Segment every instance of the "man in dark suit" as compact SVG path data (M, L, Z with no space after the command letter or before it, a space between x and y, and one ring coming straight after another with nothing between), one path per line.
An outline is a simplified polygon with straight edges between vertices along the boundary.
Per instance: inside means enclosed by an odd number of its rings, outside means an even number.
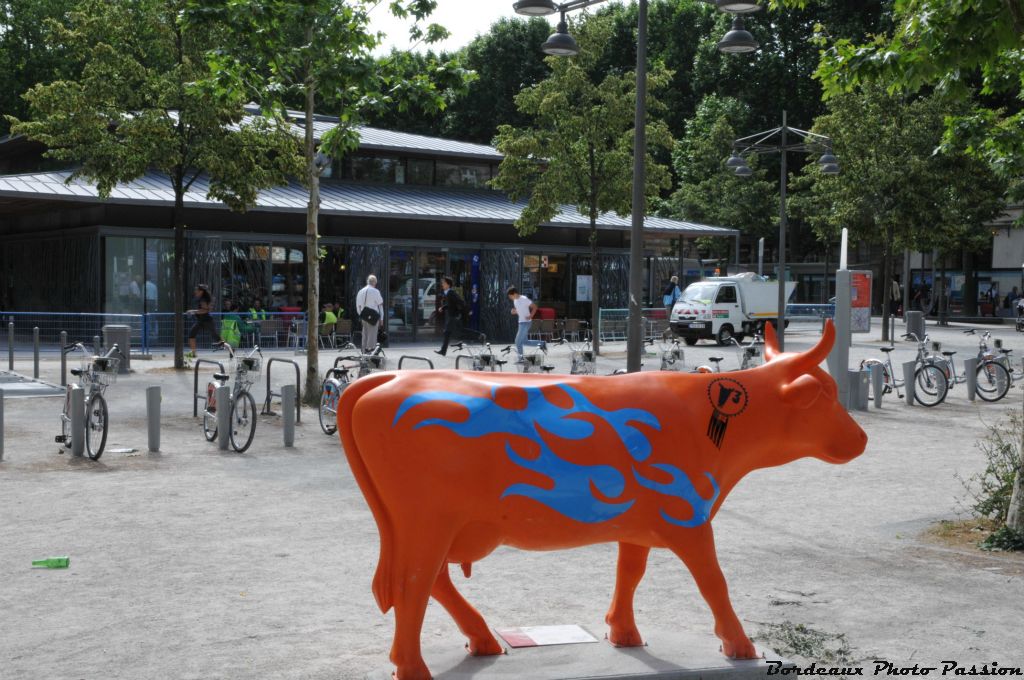
M442 291L441 313L444 320L444 332L442 345L440 349L435 351L438 355L445 356L452 336L460 337L461 331L461 319L465 304L464 300L460 297L453 287L453 279L448 276L444 276L441 283Z

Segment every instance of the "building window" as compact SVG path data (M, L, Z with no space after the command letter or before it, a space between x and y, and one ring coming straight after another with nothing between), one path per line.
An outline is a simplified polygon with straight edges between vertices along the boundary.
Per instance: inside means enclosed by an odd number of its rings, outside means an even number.
M407 183L411 185L426 186L432 186L434 183L434 161L422 159L407 159Z
M462 164L448 163L439 161L436 165L437 180L436 184L440 186L454 186L472 188L486 188L487 183L490 179L490 166L485 164Z
M405 169L402 160L398 158L384 157L354 156L351 160L351 178L356 181L405 184Z

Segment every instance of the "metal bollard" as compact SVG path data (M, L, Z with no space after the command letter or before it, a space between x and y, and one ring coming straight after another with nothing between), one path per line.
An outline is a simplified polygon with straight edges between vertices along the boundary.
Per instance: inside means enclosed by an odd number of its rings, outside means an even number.
M284 446L287 448L293 447L295 438L295 407L296 395L295 386L289 384L283 386L281 391L282 407L282 418Z
M848 399L847 406L848 410L867 411L867 390L868 384L866 372L859 370L849 370L847 378L848 392Z
M60 360L61 386L66 386L67 382L67 378L66 374L67 368L67 358L64 349L67 345L68 336L66 331L61 331L60 336Z
M2 389L0 389L0 462L2 462L4 457L4 393Z
M151 386L146 389L147 418L148 428L148 448L150 452L158 452L160 448L160 425L161 403L161 388L158 386Z
M38 327L33 327L33 379L39 379L39 363L40 341L40 331Z
M93 338L94 353L98 355L102 354L102 347L101 338L99 335L95 335Z
M966 381L967 397L971 402L975 401L977 393L977 379L978 359L974 357L964 359L964 369Z
M84 452L85 424L85 416L84 389L80 386L76 385L71 388L70 404L71 418L72 455L75 457L82 457Z
M8 328L8 352L9 370L14 371L14 344L15 336L14 323L9 321Z
M874 404L875 409L880 409L882 406L884 387L883 365L879 364L872 364L870 368L871 378L871 386Z
M904 382L905 396L906 402L908 406L914 406L915 386L915 370L917 366L917 361L909 361L902 364Z
M231 396L230 387L226 385L222 385L216 388L215 394L217 413L218 435L218 448L223 451L228 450L230 441L231 411Z

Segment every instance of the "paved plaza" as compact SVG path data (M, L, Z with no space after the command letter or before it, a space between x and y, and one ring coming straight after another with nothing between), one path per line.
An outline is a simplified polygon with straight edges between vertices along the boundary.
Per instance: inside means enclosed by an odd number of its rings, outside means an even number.
M304 409L293 449L283 448L280 418L261 417L253 446L246 454L224 453L205 441L192 411L192 373L174 373L169 357L157 354L151 361L132 361L134 372L107 390L111 421L108 450L98 462L58 454L60 398L8 399L5 405L5 460L0 465L0 678L362 678L387 668L393 617L380 615L370 591L379 546L376 527L336 439L320 432L315 409ZM843 635L852 661L935 664L943 660L1023 666L1024 557L949 547L922 536L937 521L965 516L961 481L985 466L975 441L1012 409L1020 410L1024 393L1016 386L1002 403L969 402L962 384L937 408L910 407L890 397L882 409L853 414L870 438L866 452L847 466L833 466L811 459L753 473L734 490L714 522L719 556L738 613L752 636L768 636L782 624ZM504 548L474 566L471 580L453 570L454 582L494 627L576 623L600 635L614 580L615 546L603 545L563 553L527 553ZM660 640L710 635L712 616L681 563L665 551L655 551L637 597L638 626ZM423 630L426 662L448 656L464 642L451 619L432 601ZM162 451L146 452L145 387L163 386ZM977 342L954 327L928 330L960 359L974 355ZM736 352L704 343L685 350L687 365L704 364L709 356L724 356L723 369L737 366ZM874 334L856 336L850 363L881 354L877 319ZM819 336L810 326L793 328L787 349L807 349ZM606 346L601 373L625 366L623 343ZM32 559L70 555L69 570L32 570ZM1003 325L992 332L1024 357L1024 336ZM389 360L412 353L434 359L433 347L389 348ZM59 362L44 355L41 378L59 383ZM568 371L568 350L558 346L550 354L559 371ZM915 347L899 342L893 361L911 360ZM18 356L16 371L31 374L31 355ZM265 353L301 362L305 359L282 350ZM254 390L258 404L265 394L262 380ZM322 367L336 354L325 352Z

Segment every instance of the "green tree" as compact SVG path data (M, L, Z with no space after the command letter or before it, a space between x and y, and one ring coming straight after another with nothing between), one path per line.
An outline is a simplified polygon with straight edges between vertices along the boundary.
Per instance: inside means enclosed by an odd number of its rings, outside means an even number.
M737 129L746 128L750 115L749 107L734 98L709 95L701 102L694 117L687 122L685 134L677 141L673 154L673 165L680 185L660 211L667 216L741 229L744 233L753 237L771 236L776 225L777 191L773 183L766 179L766 172L753 165L754 176L746 178L737 177L723 162L731 152ZM727 255L714 249L724 244L701 244L712 249L715 255Z
M389 59L379 60L372 55L382 37L371 31L368 12L379 3L375 0L230 0L214 5L196 2L192 13L197 24L211 20L234 27L228 48L210 52L210 63L220 74L223 88L245 90L254 100L284 113L290 101L302 101L303 146L296 159L304 167L300 175L309 192L306 225L306 304L308 323L306 380L302 398L310 405L320 403L320 380L318 364L319 264L319 180L329 158L337 158L359 147L358 127L371 112L394 106L401 110L431 111L445 107L445 91L462 86L467 75L456 62L420 62L409 53L393 52ZM394 0L387 5L394 16L411 19L410 38L428 44L446 37L447 31L434 24L422 26L436 5L436 0ZM339 117L340 123L322 136L317 145L313 122L317 109ZM411 68L409 61L420 64L420 68Z
M48 147L47 157L78 164L72 176L94 181L101 196L106 197L119 183L132 181L155 169L164 174L175 195L171 218L174 232L174 307L175 367L183 368L185 241L184 197L201 173L209 177L209 196L241 211L255 202L259 189L283 183L295 167L287 162L293 157L294 138L274 117L245 118L242 98L209 87L211 74L202 55L224 36L224 26L189 27L182 19L185 0L136 0L114 3L97 0L85 0L69 13L66 24L49 21L46 37L78 57L76 76L36 86L25 94L31 120L9 117L13 132L40 141Z
M968 151L984 159L1012 182L1017 200L1024 196L1024 111L1024 0L978 0L970 2L950 2L946 0L895 0L895 29L864 44L848 37L829 40L816 75L824 85L826 98L866 83L880 83L895 91L914 94L925 88L933 88L966 101L975 90L984 97L970 110L958 113L947 121L945 143L954 147L965 144ZM788 6L804 5L806 0L784 0Z
M888 94L879 86L830 98L829 113L816 120L815 130L831 137L843 171L837 176L822 175L811 157L803 179L794 181L793 211L809 222L822 239L832 239L843 226L851 231L851 239L879 243L883 246L882 300L892 284L894 255L905 248L930 249L934 247L948 253L960 248L976 248L984 242L985 222L998 215L1005 186L986 165L957 154L934 154L934 150L941 140L947 115L955 114L959 107L940 96L922 97L907 101L899 94ZM883 304L882 339L889 340L890 317L888 304Z
M524 237L557 215L562 205L572 205L590 221L590 256L593 281L592 319L596 322L600 305L600 272L596 221L603 212L629 213L632 205L633 142L636 93L635 74L610 75L592 82L589 71L607 40L607 23L591 18L579 27L580 56L570 58L549 57L551 76L515 97L520 112L532 120L531 127L500 126L495 145L505 156L493 185L508 192L513 201L525 196L529 200L515 226ZM646 196L655 197L670 186L669 171L648 153ZM666 85L671 74L660 65L653 67L648 77L648 109L657 112L661 107L654 94ZM646 128L650 149L669 149L673 141L665 123L652 119ZM599 351L597 334L593 338L595 351Z

